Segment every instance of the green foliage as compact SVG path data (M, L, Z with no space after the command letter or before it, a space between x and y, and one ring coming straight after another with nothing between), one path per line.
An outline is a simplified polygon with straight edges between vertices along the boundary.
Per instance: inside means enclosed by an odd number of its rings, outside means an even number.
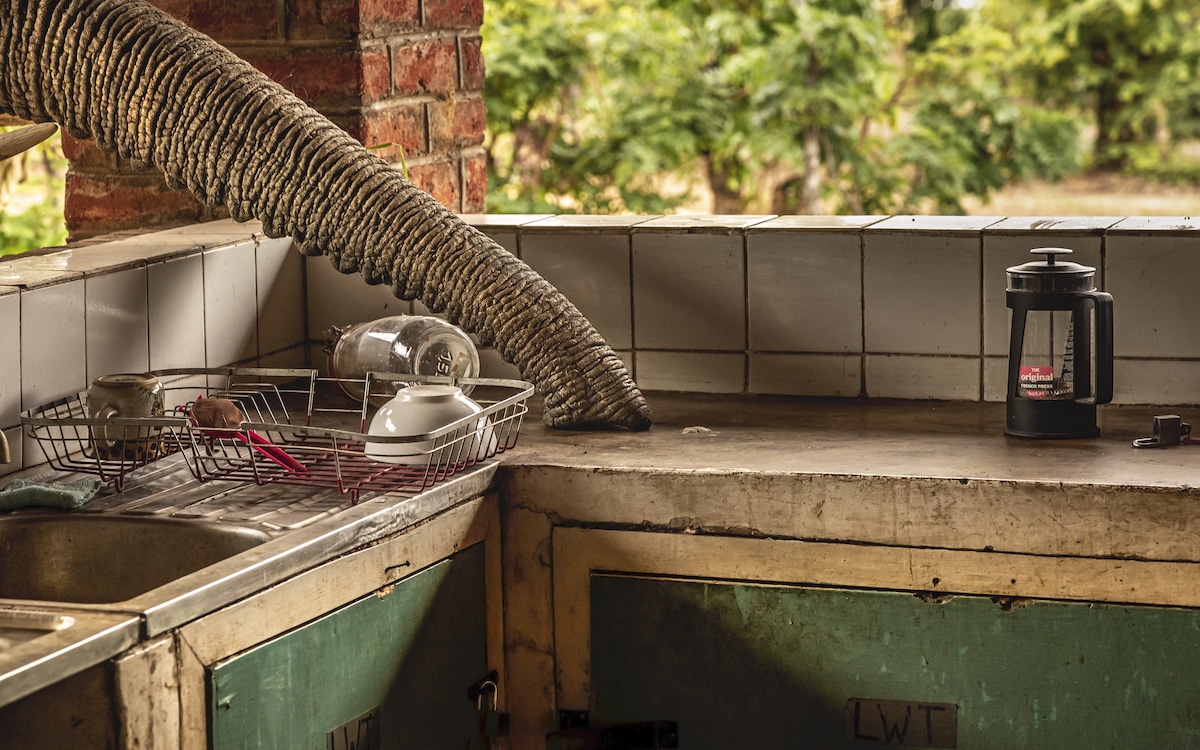
M599 0L489 0L484 32L489 118L489 211L664 212L683 204L696 180L705 180L717 212L757 211L844 212L961 212L966 197L984 198L1014 181L1061 179L1086 166L1084 133L1094 133L1093 166L1121 165L1179 180L1192 173L1172 160L1175 135L1200 135L1200 6L1192 0L825 0L642 0L628 4Z
M555 178L549 162L550 150L572 111L588 61L584 24L586 15L576 7L561 7L552 0L504 0L488 4L483 31L483 52L487 65L484 94L488 109L489 210L512 208L523 211L542 211L555 209L549 198Z
M1094 165L1101 168L1152 168L1171 155L1162 153L1162 145L1172 143L1171 127L1190 134L1197 131L1195 103L1200 92L1200 82L1195 74L1200 62L1200 6L1193 0L993 0L989 5L989 17L1011 29L1018 42L1023 71L1033 83L1038 98L1063 110L1086 112L1096 131L1093 149Z
M1080 125L1076 118L1017 99L1001 74L1008 68L1013 54L1012 39L996 30L975 24L966 24L930 43L925 53L914 59L900 109L911 116L911 125L878 146L878 152L862 168L904 177L888 194L865 196L863 209L871 213L928 210L944 213L961 213L964 196L985 197L1007 184L1035 177L1057 181L1078 169Z
M67 235L63 213L63 201L67 160L62 156L60 136L56 135L30 151L0 163L0 182L4 183L0 191L0 256L13 255L33 250L60 245L66 241Z

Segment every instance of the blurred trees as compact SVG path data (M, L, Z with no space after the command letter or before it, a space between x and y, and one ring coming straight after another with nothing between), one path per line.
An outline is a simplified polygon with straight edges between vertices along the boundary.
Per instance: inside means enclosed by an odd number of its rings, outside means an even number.
M1080 112L1095 130L1091 159L1095 169L1153 169L1169 156L1177 142L1171 134L1173 124L1185 133L1196 128L1195 103L1200 92L1200 5L1193 0L1007 0L986 5L985 21L1008 30L1019 43L1022 70L1032 82L1037 99L1064 110Z
M67 161L63 155L60 135L56 134L48 140L27 151L0 162L0 256L17 254L31 250L59 245L65 242L67 234L63 212L63 198ZM0 132L16 128L5 124L0 126Z
M1089 163L1102 168L1145 166L1150 156L1164 154L1165 135L1195 123L1197 22L1192 0L724 0L487 0L484 29L491 211L660 212L687 201L692 179L704 182L715 212L840 213L961 212L964 197L986 195L1016 180L1060 178ZM1085 150L1084 132L1096 133L1091 151Z

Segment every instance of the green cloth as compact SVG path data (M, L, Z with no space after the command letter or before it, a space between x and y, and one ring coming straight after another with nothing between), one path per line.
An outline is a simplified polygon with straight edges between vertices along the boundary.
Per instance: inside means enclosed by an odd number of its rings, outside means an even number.
M36 480L17 478L8 487L0 491L0 512L30 507L45 507L69 510L81 508L93 498L101 485L100 479L89 478L68 482L44 482Z

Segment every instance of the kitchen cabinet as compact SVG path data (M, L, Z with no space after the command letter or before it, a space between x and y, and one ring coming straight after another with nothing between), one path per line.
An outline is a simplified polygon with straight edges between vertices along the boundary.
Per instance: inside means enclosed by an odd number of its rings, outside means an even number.
M497 670L498 704L502 706L505 684L500 634L499 527L494 494L469 500L416 526L381 539L181 628L177 633L181 747L327 748L414 747L462 746L478 729L477 705L467 697L468 687L492 670Z
M91 750L114 750L119 747L116 720L117 710L111 688L111 670L109 664L98 664L0 708L0 750L60 750L64 748L87 748Z
M406 748L464 747L476 733L478 716L475 703L467 698L467 688L489 671L486 649L484 553L482 545L475 545L381 590L374 592L310 623L212 666L209 677L212 750L239 748Z
M602 724L664 719L678 721L680 746L695 750L736 747L783 748L802 746L849 749L880 745L974 748L1066 748L1193 747L1200 724L1200 707L1194 699L1200 684L1200 610L1041 601L998 603L982 596L918 597L911 593L598 574L591 579L591 721Z
M1200 568L1196 563L1037 557L981 551L925 549L632 529L549 526L554 562L549 576L553 621L544 627L553 645L554 704L557 710L586 711L593 726L655 721L677 721L680 748L859 748L877 745L973 748L1200 747L1200 704L1200 609L1193 593ZM512 664L513 691L525 668Z

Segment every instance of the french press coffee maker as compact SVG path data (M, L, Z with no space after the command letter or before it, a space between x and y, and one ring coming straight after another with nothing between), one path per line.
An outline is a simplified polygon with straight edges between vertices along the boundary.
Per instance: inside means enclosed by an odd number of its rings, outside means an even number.
M1096 405L1111 402L1113 386L1113 344L1112 295L1094 289L1094 268L1059 258L1072 252L1063 248L1036 248L1031 253L1045 256L1045 261L1034 261L1007 268L1007 306L1013 311L1009 351L1006 435L1034 438L1085 438L1099 434Z

